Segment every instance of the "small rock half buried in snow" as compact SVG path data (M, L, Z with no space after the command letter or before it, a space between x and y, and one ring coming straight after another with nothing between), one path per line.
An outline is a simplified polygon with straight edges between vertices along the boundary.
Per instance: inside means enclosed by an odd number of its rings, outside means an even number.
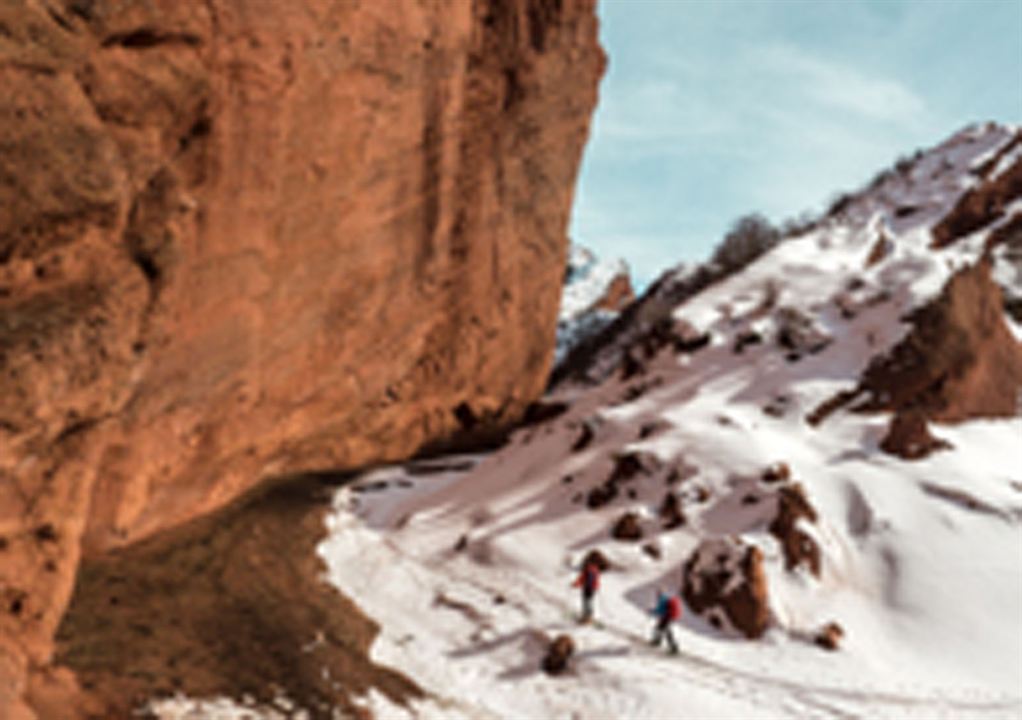
M818 646L825 649L833 651L838 649L844 636L844 631L841 625L834 621L831 621L818 630L814 638L814 643Z
M575 649L575 645L573 640L569 635L563 634L556 637L549 645L546 653L542 660L541 666L543 671L551 675L559 675L568 669L570 660L574 653Z
M615 539L627 541L638 541L643 537L643 533L639 518L637 514L632 512L627 512L620 517L615 523L610 533Z

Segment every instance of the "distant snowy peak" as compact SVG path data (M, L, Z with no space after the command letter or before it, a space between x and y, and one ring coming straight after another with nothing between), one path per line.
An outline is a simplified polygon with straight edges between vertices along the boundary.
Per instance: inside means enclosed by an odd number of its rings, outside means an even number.
M557 345L557 357L558 361L578 342L603 328L616 317L617 313L634 299L628 265L624 260L608 261L600 260L591 250L573 243L570 247L558 324Z
M597 258L593 252L581 246L573 244L570 249L561 306L560 318L563 322L573 320L586 313L599 309L615 312L619 310L634 298L631 286L629 267L624 260L607 261Z

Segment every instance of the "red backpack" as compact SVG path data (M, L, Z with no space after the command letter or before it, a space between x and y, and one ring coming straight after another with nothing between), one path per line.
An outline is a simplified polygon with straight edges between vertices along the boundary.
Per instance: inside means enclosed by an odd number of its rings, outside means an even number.
M668 618L672 621L678 620L682 614L682 607L680 599L676 595L672 595L668 600L667 611Z

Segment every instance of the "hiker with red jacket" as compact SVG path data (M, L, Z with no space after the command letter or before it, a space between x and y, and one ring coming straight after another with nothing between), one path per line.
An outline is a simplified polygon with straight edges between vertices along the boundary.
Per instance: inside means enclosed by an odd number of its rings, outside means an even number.
M600 576L600 570L599 566L595 561L589 560L585 564L581 572L573 584L573 587L579 587L581 591L582 613L581 618L581 622L587 622L591 620L593 615L592 599L599 588Z
M653 613L657 620L651 644L657 648L665 637L670 654L678 654L678 647L671 631L671 624L681 618L682 610L681 599L676 595L669 596L658 589L657 603Z

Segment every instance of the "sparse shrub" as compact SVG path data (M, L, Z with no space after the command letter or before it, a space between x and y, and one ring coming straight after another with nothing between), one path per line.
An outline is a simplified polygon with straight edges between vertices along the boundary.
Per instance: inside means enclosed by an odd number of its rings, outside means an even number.
M780 233L763 215L754 213L737 218L714 253L711 261L721 267L726 275L741 269L775 246L780 240Z
M796 216L788 218L782 221L778 229L781 238L784 239L802 235L815 229L819 225L819 220L812 212L807 210L802 212Z
M825 214L828 217L835 217L842 214L850 206L853 199L853 195L846 193L840 193L832 199Z

